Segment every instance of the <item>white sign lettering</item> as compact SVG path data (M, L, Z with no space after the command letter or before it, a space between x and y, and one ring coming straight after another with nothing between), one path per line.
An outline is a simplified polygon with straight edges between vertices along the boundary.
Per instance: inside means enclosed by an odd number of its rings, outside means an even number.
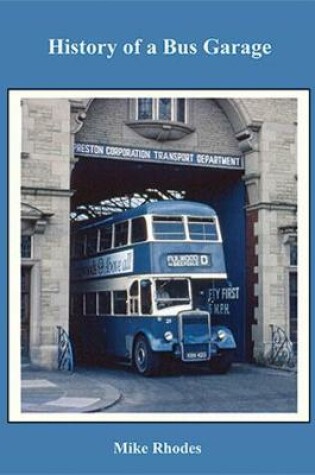
M227 286L229 287L213 288L209 289L209 302L210 300L209 310L212 315L224 315L228 316L232 314L230 304L233 301L238 301L240 297L240 287Z
M171 254L167 256L167 265L170 267L194 267L207 266L211 266L211 254Z
M73 278L77 280L82 280L123 274L133 272L133 250L126 251L111 254L79 261L73 262L72 266Z
M130 160L156 162L162 162L171 164L175 163L181 165L189 165L216 168L233 169L240 170L244 168L243 158L241 155L237 156L219 154L215 153L201 153L189 151L185 152L181 151L173 151L151 149L147 149L118 145L83 143L74 143L74 153L78 156Z

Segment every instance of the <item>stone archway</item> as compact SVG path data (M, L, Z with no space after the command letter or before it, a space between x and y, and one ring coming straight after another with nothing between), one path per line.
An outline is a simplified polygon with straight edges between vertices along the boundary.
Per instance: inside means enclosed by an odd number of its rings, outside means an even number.
M253 130L249 128L251 123L244 107L235 100L221 100L211 99L213 105L209 104L208 98L201 98L200 104L198 99L190 98L195 104L194 114L199 114L200 122L193 116L194 122L192 126L198 128L198 134L206 134L205 130L212 127L213 132L218 133L218 142L213 138L208 150L214 149L219 153L222 146L222 153L229 153L237 155L239 150L252 150L250 142L253 138ZM192 167L189 174L185 167L179 168L173 175L178 175L180 183L189 187L194 183L198 183L199 189L190 189L186 199L198 200L198 197L204 201L214 199L222 214L224 214L225 228L229 226L228 221L237 222L236 214L240 214L238 224L242 229L242 236L245 228L243 215L244 198L242 178L243 170L239 170L238 174L232 176L224 170L212 170L213 176L209 176L206 170L200 174L200 168ZM126 125L127 109L123 104L106 104L106 98L98 98L74 103L72 109L72 125L73 141L76 134L76 142L101 144L106 143L104 137L106 136L107 143L122 144L126 146L135 146L135 142L139 143L138 147L157 147L166 149L171 147L166 143L155 145L149 141L147 146L142 137L133 136L127 128L122 135L108 133L106 116L118 114L115 108L123 109L125 116L121 112L120 119L121 123L115 125L120 129ZM127 191L138 190L143 191L141 181L136 181L131 167L136 168L135 163L123 161L116 161L115 165L108 164L104 176L109 181L107 186L109 192L113 192L112 184L115 180L114 166L118 176L127 173L131 186ZM81 191L83 199L88 199L87 189L98 188L98 180L93 178L93 173L88 171L87 167L92 170L92 156L90 156L91 163L85 165L84 170L80 160L75 168L75 177L79 177L74 180L73 187L81 190L80 183L84 183ZM238 327L242 358L244 354L244 320L244 276L234 270L231 274L234 282L241 282L242 296L235 321L242 315L242 324ZM159 167L162 171L153 170L158 183L168 182L173 184L174 180L168 170L161 163ZM238 212L228 218L229 211L226 204L220 205L219 196L225 193L228 197L225 201L238 200ZM244 238L238 245L244 268ZM232 252L232 238L229 238L228 255ZM198 150L199 138L196 143L192 142L193 150ZM185 151L190 146L179 144ZM103 130L104 135L97 135L98 130ZM100 168L97 175L101 176L103 172ZM207 121L214 125L207 127ZM109 102L114 102L113 98L108 98ZM136 175L141 175L139 167ZM97 133L92 130L95 124ZM152 173L152 167L146 176ZM174 141L173 146L179 146ZM93 105L94 100L99 101ZM197 179L197 169L199 174Z
M246 218L246 338L248 348L247 357L251 358L253 351L251 340L255 342L254 354L257 358L265 354L270 344L270 322L272 318L280 322L285 322L286 304L284 300L285 289L281 282L285 262L283 247L279 239L280 228L284 225L292 225L296 220L296 203L294 199L296 187L296 159L295 155L296 105L292 99L271 98L261 99L258 94L256 98L209 98L222 113L230 130L229 140L233 137L236 150L241 152L245 159L245 172L242 177L246 192L245 214ZM94 99L88 99L77 101L71 101L72 121L72 143L74 143L74 135L80 131L85 120L92 111ZM273 246L274 260L281 263L280 267L276 265L271 273L268 268L271 241ZM213 124L219 116L208 115L206 111L200 120ZM271 280L277 277L279 298L275 295L272 301L269 296L276 287ZM124 143L118 140L132 139L132 135L126 129L125 134L111 143ZM214 144L220 150L221 145L225 146L218 136L218 141L212 141L209 150ZM145 146L140 137L139 146ZM200 123L195 121L195 126ZM281 300L281 305L276 304Z

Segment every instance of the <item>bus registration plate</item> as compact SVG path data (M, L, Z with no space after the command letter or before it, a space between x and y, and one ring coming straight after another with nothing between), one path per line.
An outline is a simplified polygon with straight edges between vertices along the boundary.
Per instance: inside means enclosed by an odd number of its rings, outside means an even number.
M209 357L209 351L206 349L200 349L184 348L184 360L189 361L207 360Z

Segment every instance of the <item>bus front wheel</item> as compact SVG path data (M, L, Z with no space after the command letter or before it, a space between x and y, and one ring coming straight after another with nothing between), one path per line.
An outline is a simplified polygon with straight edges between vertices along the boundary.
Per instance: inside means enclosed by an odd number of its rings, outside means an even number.
M151 376L157 373L159 369L160 363L160 358L158 354L152 351L148 341L144 336L140 335L135 342L133 355L133 359L134 365L138 373L145 376Z
M234 356L234 352L230 350L226 350L217 356L213 357L210 362L210 371L216 374L224 374L228 372L233 362Z

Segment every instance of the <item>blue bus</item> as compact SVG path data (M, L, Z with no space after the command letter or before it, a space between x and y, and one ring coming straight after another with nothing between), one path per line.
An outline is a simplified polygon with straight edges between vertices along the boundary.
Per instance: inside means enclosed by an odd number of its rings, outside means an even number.
M225 373L231 365L236 344L232 332L213 318L210 313L209 291L217 280L227 280L222 238L218 218L214 210L208 205L186 201L169 200L145 203L137 208L105 217L75 223L72 231L71 268L70 327L76 350L85 355L103 357L113 357L131 362L139 373L146 376L156 374L167 357L171 356L184 362L206 364L216 372Z

